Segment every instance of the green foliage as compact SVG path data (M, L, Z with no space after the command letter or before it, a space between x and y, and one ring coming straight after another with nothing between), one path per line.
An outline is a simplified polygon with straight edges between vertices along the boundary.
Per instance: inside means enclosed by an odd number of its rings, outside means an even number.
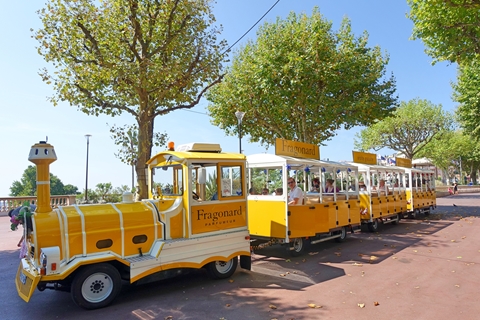
M476 139L463 131L449 131L435 138L420 151L418 155L420 157L427 157L439 168L447 171L452 167L459 171L461 162L462 171L461 176L470 175L476 184L477 177L477 172L480 167L480 145Z
M453 93L454 100L460 103L460 105L456 111L457 118L464 130L475 137L480 138L480 94L479 90L480 86L480 61L474 59L474 61L464 64L459 67L458 80L457 84L453 84L454 94Z
M88 115L105 115L116 116L126 112L135 118L138 126L138 148L136 170L141 199L148 196L144 167L151 154L155 118L175 110L192 108L197 104L207 89L221 80L221 65L226 59L222 53L226 47L226 42L216 39L221 30L214 25L215 19L211 11L212 0L183 1L179 0L106 0L102 1L86 0L67 1L63 0L48 0L44 9L38 11L43 26L33 34L39 44L38 53L49 63L53 64L54 72L44 69L39 73L44 81L53 86L55 93L49 100L55 105L64 100Z
M334 136L336 130L343 127L347 129L357 125L367 125L378 119L386 118L395 108L398 99L393 96L396 89L393 75L388 79L383 79L389 56L383 56L379 47L369 48L367 32L357 38L352 34L350 21L345 18L338 32L332 31L332 23L324 19L316 7L310 16L292 13L284 20L279 18L273 23L266 23L258 29L256 42L250 41L236 53L225 77L224 81L210 90L207 96L211 103L208 108L213 119L212 123L220 127L229 135L236 135L238 129L235 111L240 110L246 113L242 123L242 130L250 135L252 142L259 142L263 145L273 145L276 138L280 138L318 144Z
M22 175L20 181L14 181L10 189L10 196L36 196L36 166L29 165ZM71 185L64 186L63 182L56 176L50 173L50 195L62 195L75 194L79 188Z
M134 124L135 125L125 125L121 127L114 125L110 128L111 137L114 141L114 143L120 147L119 152L114 155L124 163L128 165L133 166L137 163L138 143L138 126ZM153 134L153 139L152 141L155 146L160 147L167 145L168 133L159 133L157 132Z
M402 153L408 158L412 159L435 137L446 131L450 130L453 124L453 116L447 112L443 111L441 105L434 105L430 101L418 99L414 99L407 102L401 102L400 107L389 117L382 120L356 134L355 145L356 149L363 150L379 150L385 147Z
M434 62L439 61L449 61L462 63L477 57L480 52L480 27L478 14L480 9L480 2L476 1L442 0L407 0L411 10L407 16L413 21L414 25L412 38L422 40L427 48L426 53L434 58Z

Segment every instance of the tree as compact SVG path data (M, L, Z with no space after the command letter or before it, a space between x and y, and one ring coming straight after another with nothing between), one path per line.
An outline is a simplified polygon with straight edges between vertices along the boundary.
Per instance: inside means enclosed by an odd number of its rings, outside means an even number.
M428 157L435 165L435 166L445 171L449 171L449 168L453 166L457 171L463 170L472 180L476 185L477 181L477 172L480 167L480 145L476 139L463 131L455 131L448 131L441 135L436 137L421 150L418 154L419 157Z
M132 189L134 189L134 168L137 163L138 147L138 125L126 125L122 127L117 126L113 125L110 129L112 139L116 145L120 146L119 152L114 155L122 162L132 167ZM162 146L166 146L166 142L168 138L167 133L159 133L157 132L153 134L152 141L153 145L158 147Z
M453 117L447 112L443 111L441 105L435 105L426 100L414 99L407 102L401 102L400 107L389 117L382 120L363 130L356 134L355 147L360 150L367 150L372 149L376 151L386 147L387 148L403 153L407 158L412 159L435 137L446 131L450 130L453 124Z
M20 181L14 181L10 189L10 196L36 196L36 166L29 165L22 175ZM50 195L62 195L73 194L72 191L77 192L78 188L71 185L64 186L63 182L56 176L50 173Z
M350 21L345 18L338 32L333 32L331 22L325 21L316 7L310 16L292 13L284 20L278 18L275 23L266 23L258 29L256 42L250 41L236 53L223 81L208 92L207 97L211 102L208 107L213 123L221 128L229 135L236 135L238 131L235 111L239 110L246 113L242 123L242 131L249 134L251 142L259 142L263 145L273 145L276 138L280 138L318 144L334 136L336 130L343 127L347 129L357 125L367 125L390 114L396 108L395 81L393 77L382 80L388 60L387 56L383 57L379 47L368 48L368 33L356 38L352 35Z
M459 67L458 78L458 82L452 85L454 90L453 96L454 100L460 103L460 104L456 111L456 115L459 122L464 130L475 137L480 138L480 96L479 92L480 84L480 61L476 60L464 64Z
M138 126L138 149L136 171L141 199L148 196L146 184L145 165L151 154L155 118L175 110L192 108L197 104L207 89L221 81L221 63L225 61L223 53L227 42L216 40L221 28L213 26L215 19L211 11L211 0L186 1L176 0L107 0L99 2L92 0L49 0L45 8L38 12L44 27L36 31L35 37L39 42L38 52L48 62L53 64L55 70L52 74L46 69L41 71L42 80L54 86L55 94L49 99L55 106L61 101L66 101L88 115L105 115L116 116L126 112L134 117Z
M426 53L434 58L434 62L438 61L463 62L467 60L476 59L480 52L480 27L478 13L480 9L480 2L476 0L461 1L455 0L407 0L411 10L407 16L413 21L414 25L412 39L422 39L426 47Z

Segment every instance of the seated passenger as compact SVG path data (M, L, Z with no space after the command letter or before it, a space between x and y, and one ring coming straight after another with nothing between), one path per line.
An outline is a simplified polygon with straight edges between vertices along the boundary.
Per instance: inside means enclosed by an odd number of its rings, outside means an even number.
M319 178L314 178L312 182L313 186L311 190L309 191L315 193L319 193L320 191L320 183Z
M287 181L290 191L288 195L288 205L299 205L303 204L303 191L297 186L295 181L294 178L290 177Z
M333 183L336 182L332 179L327 179L325 187L325 193L330 193L339 192L339 188L338 187L334 187Z
M366 191L366 186L364 182L365 181L359 181L359 191Z
M269 189L267 188L263 188L262 193L262 195L269 195Z
M254 188L252 186L249 190L249 195L256 195L257 194Z
M283 188L277 188L275 191L275 195L278 196L283 195Z

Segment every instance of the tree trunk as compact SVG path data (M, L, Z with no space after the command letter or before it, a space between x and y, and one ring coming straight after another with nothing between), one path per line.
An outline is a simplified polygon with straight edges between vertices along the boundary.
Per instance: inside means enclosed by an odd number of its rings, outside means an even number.
M137 191L140 200L148 198L148 190L146 169L147 167L146 163L151 157L152 144L154 124L154 117L147 115L147 112L143 112L137 120L138 122L138 149L137 162L135 167L137 178Z

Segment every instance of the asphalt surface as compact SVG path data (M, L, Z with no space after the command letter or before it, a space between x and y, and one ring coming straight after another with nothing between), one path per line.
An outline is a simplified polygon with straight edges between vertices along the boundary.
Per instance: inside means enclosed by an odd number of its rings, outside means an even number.
M203 270L195 270L171 279L140 285L124 285L122 291L112 305L103 309L87 311L76 306L72 301L69 293L52 291L35 292L28 305L17 296L14 280L19 261L17 243L22 234L10 231L9 217L0 217L0 303L0 319L219 319L227 320L250 319L479 319L480 309L477 299L480 283L480 194L462 194L437 199L437 209L428 217L419 217L415 220L404 219L397 225L383 225L377 233L361 232L349 235L343 243L329 241L311 246L304 256L292 258L283 247L276 245L254 252L252 272L238 269L230 279L213 281L209 279Z

